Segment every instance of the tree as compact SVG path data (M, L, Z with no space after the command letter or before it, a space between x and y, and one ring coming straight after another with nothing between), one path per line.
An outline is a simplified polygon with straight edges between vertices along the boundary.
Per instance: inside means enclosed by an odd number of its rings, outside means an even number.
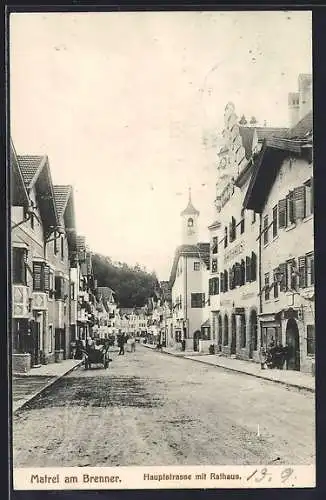
M253 115L250 120L250 125L254 126L255 125L257 124L257 120Z
M153 294L155 289L159 286L155 272L150 273L141 268L142 267L138 264L131 268L128 264L122 262L114 263L107 257L97 253L92 255L92 261L95 278L97 279L98 286L107 286L111 288L115 291L118 304L122 307L140 307L144 306L148 298Z

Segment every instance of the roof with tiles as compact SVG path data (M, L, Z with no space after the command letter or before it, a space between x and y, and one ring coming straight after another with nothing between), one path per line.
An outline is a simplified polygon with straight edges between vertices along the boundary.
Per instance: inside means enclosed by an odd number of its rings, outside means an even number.
M313 116L312 111L310 111L293 127L288 131L288 138L293 139L305 139L310 135L312 134L313 130Z
M265 139L267 139L273 137L286 137L288 133L289 129L284 127L256 127L257 137L258 137L258 141L261 142Z
M64 213L69 199L69 197L72 191L72 186L68 185L53 185L54 197L57 210L59 216L63 216Z
M38 171L40 171L43 164L45 163L46 157L44 154L43 156L37 155L18 155L17 157L21 172L26 186L28 187L30 186Z
M171 272L170 276L169 285L172 289L176 276L177 267L180 256L195 257L200 258L205 264L207 269L209 269L210 261L210 243L198 243L197 245L193 245L185 244L178 246L175 252L175 254Z

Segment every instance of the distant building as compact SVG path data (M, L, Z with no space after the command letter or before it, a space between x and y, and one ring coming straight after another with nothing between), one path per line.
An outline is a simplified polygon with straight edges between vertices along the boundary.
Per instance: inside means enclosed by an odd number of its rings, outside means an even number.
M208 280L209 258L209 243L198 243L198 223L199 211L192 205L191 194L189 191L189 198L187 208L181 212L182 228L182 243L176 250L170 276L169 286L170 285L172 300L172 325L173 335L170 331L170 342L173 339L174 344L180 347L183 343L186 349L198 349L199 341L201 338L201 329L202 325L208 318Z

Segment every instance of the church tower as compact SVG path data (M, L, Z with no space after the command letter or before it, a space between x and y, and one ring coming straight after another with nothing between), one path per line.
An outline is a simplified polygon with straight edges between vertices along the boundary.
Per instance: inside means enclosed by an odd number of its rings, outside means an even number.
M191 198L191 190L189 187L189 195L188 204L186 208L181 212L182 222L182 244L194 245L198 243L198 223L199 211L193 206Z

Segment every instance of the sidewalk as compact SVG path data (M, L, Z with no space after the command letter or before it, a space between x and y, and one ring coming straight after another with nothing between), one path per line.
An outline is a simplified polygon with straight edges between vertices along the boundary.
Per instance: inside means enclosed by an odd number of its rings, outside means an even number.
M309 374L291 370L268 369L262 370L259 363L231 358L220 355L209 355L190 351L182 352L178 352L168 348L163 348L162 352L167 354L185 358L194 361L223 368L228 370L271 381L288 386L306 390L310 392L315 392L315 377ZM155 349L156 345L141 344L146 347Z
M22 408L26 404L65 375L73 370L82 363L82 360L67 359L59 363L53 363L46 365L42 365L37 368L32 368L27 374L17 374L13 373L12 378L12 409L13 413Z

